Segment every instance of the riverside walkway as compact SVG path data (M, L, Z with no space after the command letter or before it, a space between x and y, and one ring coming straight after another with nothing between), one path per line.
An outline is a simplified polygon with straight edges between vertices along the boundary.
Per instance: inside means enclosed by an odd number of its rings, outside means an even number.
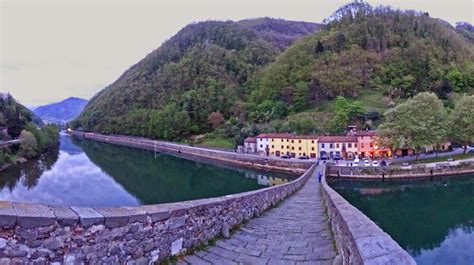
M301 189L286 199L278 206L265 212L261 217L252 219L228 239L218 240L215 245L191 255L186 256L177 263L179 264L296 264L333 264L334 259L337 254L333 236L330 228L325 206L316 174L322 170L322 166L318 166L311 177Z

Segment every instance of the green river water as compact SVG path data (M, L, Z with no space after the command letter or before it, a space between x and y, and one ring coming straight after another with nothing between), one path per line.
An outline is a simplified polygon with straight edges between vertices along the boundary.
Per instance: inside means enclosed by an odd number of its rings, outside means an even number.
M376 223L414 257L418 264L474 264L474 176L437 179L432 182L428 180L410 181L375 182L369 181L329 180L329 183L334 189L353 205L364 213Z

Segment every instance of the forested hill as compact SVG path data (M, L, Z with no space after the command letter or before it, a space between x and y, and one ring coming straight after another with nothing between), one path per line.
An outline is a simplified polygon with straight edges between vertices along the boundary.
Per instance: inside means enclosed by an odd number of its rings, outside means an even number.
M236 22L205 22L189 25L164 44L126 72L114 83L95 96L75 123L76 127L100 132L128 134L173 140L204 133L222 138L232 138L239 144L245 136L261 132L342 133L348 123L375 128L380 121L385 110L422 91L432 91L443 99L446 107L452 107L456 98L465 93L472 94L474 85L474 52L465 27L456 29L447 23L421 12L397 10L387 7L372 7L359 0L342 7L326 20L322 26L308 23L268 19L247 20Z
M268 18L262 18L235 22L229 21L221 22L209 21L188 25L161 46L125 72L119 79L92 98L85 110L76 121L75 125L90 130L113 133L124 133L171 139L187 132L198 133L210 130L207 122L208 116L213 112L219 111L226 119L241 114L249 81L264 66L271 62L289 45L297 38L317 31L320 25L312 23L288 21ZM167 123L166 127L173 126L178 130L171 136L159 127L165 123L161 118L166 118L177 123Z
M44 125L42 120L33 113L27 108L16 101L10 94L0 93L0 127L8 127L8 133L11 138L17 138L28 123L32 122L39 126ZM0 139L1 141L1 134Z

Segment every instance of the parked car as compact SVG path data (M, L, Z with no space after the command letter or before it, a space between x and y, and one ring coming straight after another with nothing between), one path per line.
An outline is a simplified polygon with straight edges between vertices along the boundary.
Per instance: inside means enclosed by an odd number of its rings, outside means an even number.
M320 160L328 160L328 159L327 155L322 155L320 158Z
M336 154L333 159L336 160L341 160L342 159L340 155Z
M300 156L299 159L306 160L310 159L309 158L308 156Z
M364 159L364 165L365 167L369 167L370 165L370 161L366 159L365 161Z
M379 167L380 165L378 161L373 161L372 164L373 167Z
M360 162L358 158L357 157L352 163L352 165L357 167L357 165L358 167Z
M281 158L284 159L288 159L291 157L287 155L282 155Z

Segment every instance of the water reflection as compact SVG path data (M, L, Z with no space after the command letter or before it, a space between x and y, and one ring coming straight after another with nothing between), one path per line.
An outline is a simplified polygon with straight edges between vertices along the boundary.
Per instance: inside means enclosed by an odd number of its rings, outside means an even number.
M445 179L433 182L425 181L397 182L367 182L340 180L330 180L331 185L348 201L367 215L396 240L399 244L413 255L419 264L474 264L474 176Z
M134 205L172 202L225 195L235 193L257 189L269 185L275 185L286 182L294 177L288 175L246 170L238 168L217 166L183 159L165 155L160 155L155 159L153 153L147 151L110 145L102 143L72 138L66 135L61 135L61 142L60 149L43 156L37 160L14 166L0 173L0 200L5 200L27 202L34 202L57 205L101 206Z

